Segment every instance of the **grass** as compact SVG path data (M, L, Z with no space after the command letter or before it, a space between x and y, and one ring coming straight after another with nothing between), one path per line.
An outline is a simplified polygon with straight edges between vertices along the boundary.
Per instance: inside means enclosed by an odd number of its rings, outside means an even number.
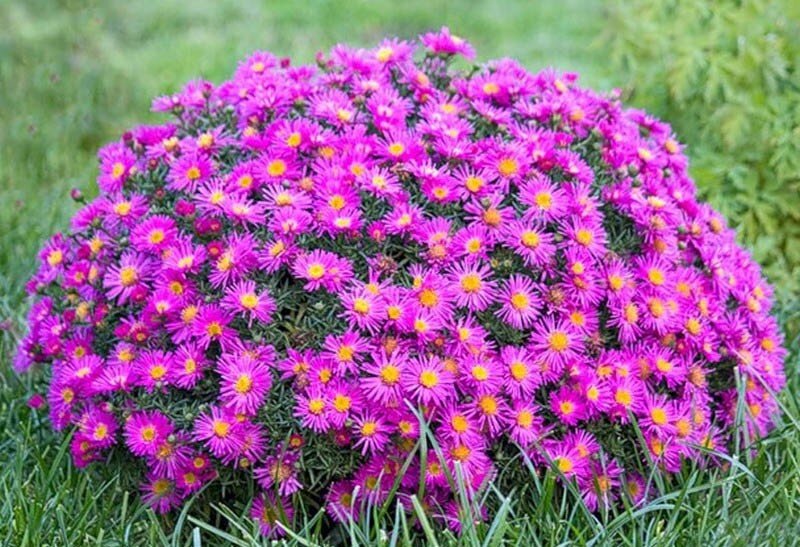
M0 544L25 546L97 544L176 545L254 544L261 541L243 508L216 505L204 513L197 508L169 518L157 517L138 503L137 493L126 490L116 477L76 471L70 464L65 442L52 435L44 418L24 405L35 379L13 375L8 365L25 311L23 286L34 267L35 254L45 237L64 227L75 208L67 194L72 186L92 194L96 149L132 125L159 119L148 112L151 97L174 90L197 75L217 82L229 76L238 60L254 49L268 49L304 62L338 41L370 46L388 34L409 37L444 23L473 41L482 60L503 55L516 57L533 70L549 65L580 72L586 84L607 89L619 83L603 69L605 56L592 46L603 22L600 3L577 0L530 2L475 1L468 4L429 0L425 2L335 1L246 3L223 0L146 2L57 0L4 1L0 9L0 181L0 423ZM554 488L554 477L531 474L510 491L491 490L486 501L496 516L483 526L468 526L462 538L436 530L417 512L409 517L390 511L344 529L340 542L402 545L414 540L432 544L521 545L579 544L664 545L711 544L750 545L795 543L800 528L800 411L796 346L788 363L790 387L781 397L785 419L755 458L744 452L716 472L689 468L671 484L652 486L659 492L648 505L611 514L590 514L566 491ZM311 514L305 528L289 541L302 546L321 542L320 519Z

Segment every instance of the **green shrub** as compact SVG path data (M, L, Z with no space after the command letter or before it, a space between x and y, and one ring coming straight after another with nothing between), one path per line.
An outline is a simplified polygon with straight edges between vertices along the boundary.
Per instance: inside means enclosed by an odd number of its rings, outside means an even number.
M784 304L796 298L800 287L800 3L792 0L721 1L715 0L610 0L608 6L609 23L604 42L610 47L612 65L626 80L625 90L633 103L669 121L689 146L692 175L707 198L739 229L740 239L750 247L776 286Z

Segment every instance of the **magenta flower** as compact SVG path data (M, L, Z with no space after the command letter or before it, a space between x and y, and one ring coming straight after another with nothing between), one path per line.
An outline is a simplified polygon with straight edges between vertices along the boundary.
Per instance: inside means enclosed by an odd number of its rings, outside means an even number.
M454 378L437 357L411 359L402 377L402 384L405 391L415 402L424 405L434 404L438 406L449 400L454 394Z
M125 438L127 446L133 454L141 456L151 456L155 455L159 447L173 431L174 427L166 417L158 411L152 412L140 412L132 415L125 425Z
M199 79L153 102L153 110L175 116L168 124L136 127L99 152L98 198L82 203L66 231L45 242L26 290L34 300L12 365L17 371L45 369L48 416L55 430L74 432L68 450L77 468L119 461L122 478L139 472L143 499L159 513L177 508L219 475L236 508L248 506L264 534L275 538L292 525L294 504L322 508L333 521L347 524L395 496L406 508L424 483L423 505L432 522L461 530L463 500L479 502L502 467L524 465L576 486L588 509L602 511L642 503L647 488L635 469L651 469L668 483L685 465L720 466L723 454L767 435L778 419L786 353L779 323L770 313L774 293L722 217L698 199L681 146L669 126L640 111L625 109L616 94L601 95L578 86L577 75L548 69L534 75L509 58L462 71L450 65L455 55L473 58L471 45L443 27L413 43L389 38L373 48L335 47L312 65L294 65L267 52L255 52L220 86ZM246 477L253 476L265 491L250 497ZM457 471L464 480L463 492L450 488ZM493 516L476 508L469 517L479 522ZM510 447L520 446L527 458L508 458Z
M195 192L199 186L209 180L214 173L214 166L212 162L205 154L191 153L182 156L171 165L167 178L168 182L167 187L172 190L181 191L191 193Z
M217 364L217 371L221 377L220 400L236 412L253 416L262 405L264 398L272 384L272 378L270 370L265 362L246 356L236 356L224 355Z

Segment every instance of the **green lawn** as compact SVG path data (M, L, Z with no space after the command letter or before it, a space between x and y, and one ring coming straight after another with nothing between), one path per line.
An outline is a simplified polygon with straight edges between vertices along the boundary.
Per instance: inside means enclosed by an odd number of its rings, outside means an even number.
M366 46L392 35L409 38L444 23L473 42L481 60L502 56L518 57L532 71L547 66L579 71L585 84L606 89L619 85L596 41L604 25L602 4L588 0L385 1L365 0L244 2L210 0L134 2L118 0L0 0L0 233L0 533L1 545L161 544L225 544L231 540L191 513L167 521L140 507L136 492L126 492L113 478L107 481L71 467L65 445L52 435L45 420L24 405L33 379L16 377L7 366L26 310L22 287L32 271L38 246L54 231L63 230L75 208L68 194L72 186L93 194L97 149L132 125L159 119L148 111L151 97L174 90L197 75L219 82L230 75L239 59L255 49L267 49L300 62L312 62L314 53L342 41ZM796 395L785 395L786 422L765 444L767 449L752 462L746 453L716 473L688 470L667 494L640 510L595 516L574 509L569 500L549 497L546 483L539 486L535 508L519 506L511 495L495 528L485 527L463 541L505 542L521 546L569 542L603 544L790 544L800 532L800 415ZM254 525L222 506L208 520L247 544ZM790 393L799 393L795 356L790 360ZM400 545L407 527L384 523L387 542L398 529ZM437 538L443 545L456 541L452 534Z

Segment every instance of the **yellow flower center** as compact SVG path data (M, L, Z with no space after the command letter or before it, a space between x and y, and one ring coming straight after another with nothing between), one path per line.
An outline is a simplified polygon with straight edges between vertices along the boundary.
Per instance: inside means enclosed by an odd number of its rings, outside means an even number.
M163 378L166 374L167 370L164 366L160 364L155 364L150 370L150 375L153 380L159 380Z
M589 246L593 241L593 235L591 231L586 229L581 228L576 231L576 241L581 245L585 247Z
M163 242L165 238L165 234L163 230L159 229L155 229L150 232L148 239L150 243L156 245Z
M551 193L547 192L540 192L535 195L534 200L537 206L541 209L547 211L552 207L552 197Z
M528 410L521 410L517 415L516 421L518 426L524 429L528 429L531 428L533 421L533 414Z
M464 184L468 191L475 193L481 190L484 186L484 182L480 177L471 176L466 179Z
M323 277L326 271L324 265L317 263L315 263L308 266L307 271L307 275L313 280L317 280Z
M567 400L560 402L559 407L561 414L568 415L574 412L575 406L573 402Z
M220 438L225 438L229 434L230 428L230 423L220 420L214 420L212 426L212 430L214 435Z
M561 456L555 459L556 465L559 471L563 474L568 473L573 470L574 466L573 462L569 458Z
M318 415L322 414L323 410L324 410L325 404L323 400L318 398L316 398L309 401L308 407L311 414Z
M570 338L565 332L561 331L555 331L549 335L548 339L548 343L549 347L552 351L561 352L565 351L568 347L570 342Z
M419 384L428 389L431 389L438 385L439 381L439 378L436 372L432 370L425 370L420 373L419 379Z
M138 280L138 276L136 268L132 266L126 266L121 269L119 273L120 284L121 283L123 287L129 287L135 284Z
M256 308L259 302L259 300L256 294L249 292L241 295L240 300L240 304L245 308L251 310Z
M400 375L400 371L398 367L392 364L387 364L382 368L380 372L380 376L382 381L385 385L393 385L397 383L399 379Z
M519 169L518 163L515 159L511 158L502 158L498 164L497 168L499 172L502 176L507 177L511 176L517 173Z
M469 423L466 417L460 414L454 415L451 420L451 424L454 431L458 433L465 433L469 428Z
M523 363L519 361L516 361L510 364L510 372L512 377L517 381L521 381L525 379L528 375L528 367Z
M141 439L147 442L151 442L155 439L156 433L156 428L152 425L148 425L141 429L140 435Z
M249 374L241 374L237 379L234 385L234 390L238 393L243 395L249 393L253 387L253 383L252 379Z
M649 281L654 285L659 286L663 285L665 282L665 275L663 271L657 268L650 268L647 273Z
M97 425L93 433L94 440L100 441L104 440L107 436L108 432L108 428L106 424L101 423Z
M199 168L195 166L193 166L186 170L186 176L189 180L193 181L199 179L201 176L201 172Z
M659 425L665 425L667 422L667 414L664 408L660 407L655 407L650 411L651 418L654 424Z
M267 166L267 172L269 176L274 177L278 177L282 175L286 172L287 168L286 162L280 159L276 159L269 162Z
M356 298L353 303L353 310L357 313L363 315L369 313L370 309L370 304L366 299L362 298Z
M349 410L351 406L351 398L342 394L338 394L334 397L333 404L334 408L339 412L345 412Z
M124 164L120 162L115 162L112 167L112 177L115 179L119 179L124 174L126 169Z
M395 143L389 144L388 150L391 156L397 157L401 155L405 150L405 146L401 143Z
M511 306L518 311L523 311L528 309L530 305L530 298L525 293L517 292L513 293L510 299Z
M217 337L221 335L223 331L222 327L218 321L212 321L207 325L206 330L208 336L213 337Z
M438 304L439 299L437 294L434 290L430 289L425 289L420 292L419 296L419 300L422 306L427 307L432 307Z
M484 414L489 415L493 415L497 413L498 405L497 401L494 396L490 395L483 395L479 401L479 405Z
M470 293L474 293L479 292L482 286L482 282L480 276L474 273L470 273L465 275L461 279L461 287L465 292Z

